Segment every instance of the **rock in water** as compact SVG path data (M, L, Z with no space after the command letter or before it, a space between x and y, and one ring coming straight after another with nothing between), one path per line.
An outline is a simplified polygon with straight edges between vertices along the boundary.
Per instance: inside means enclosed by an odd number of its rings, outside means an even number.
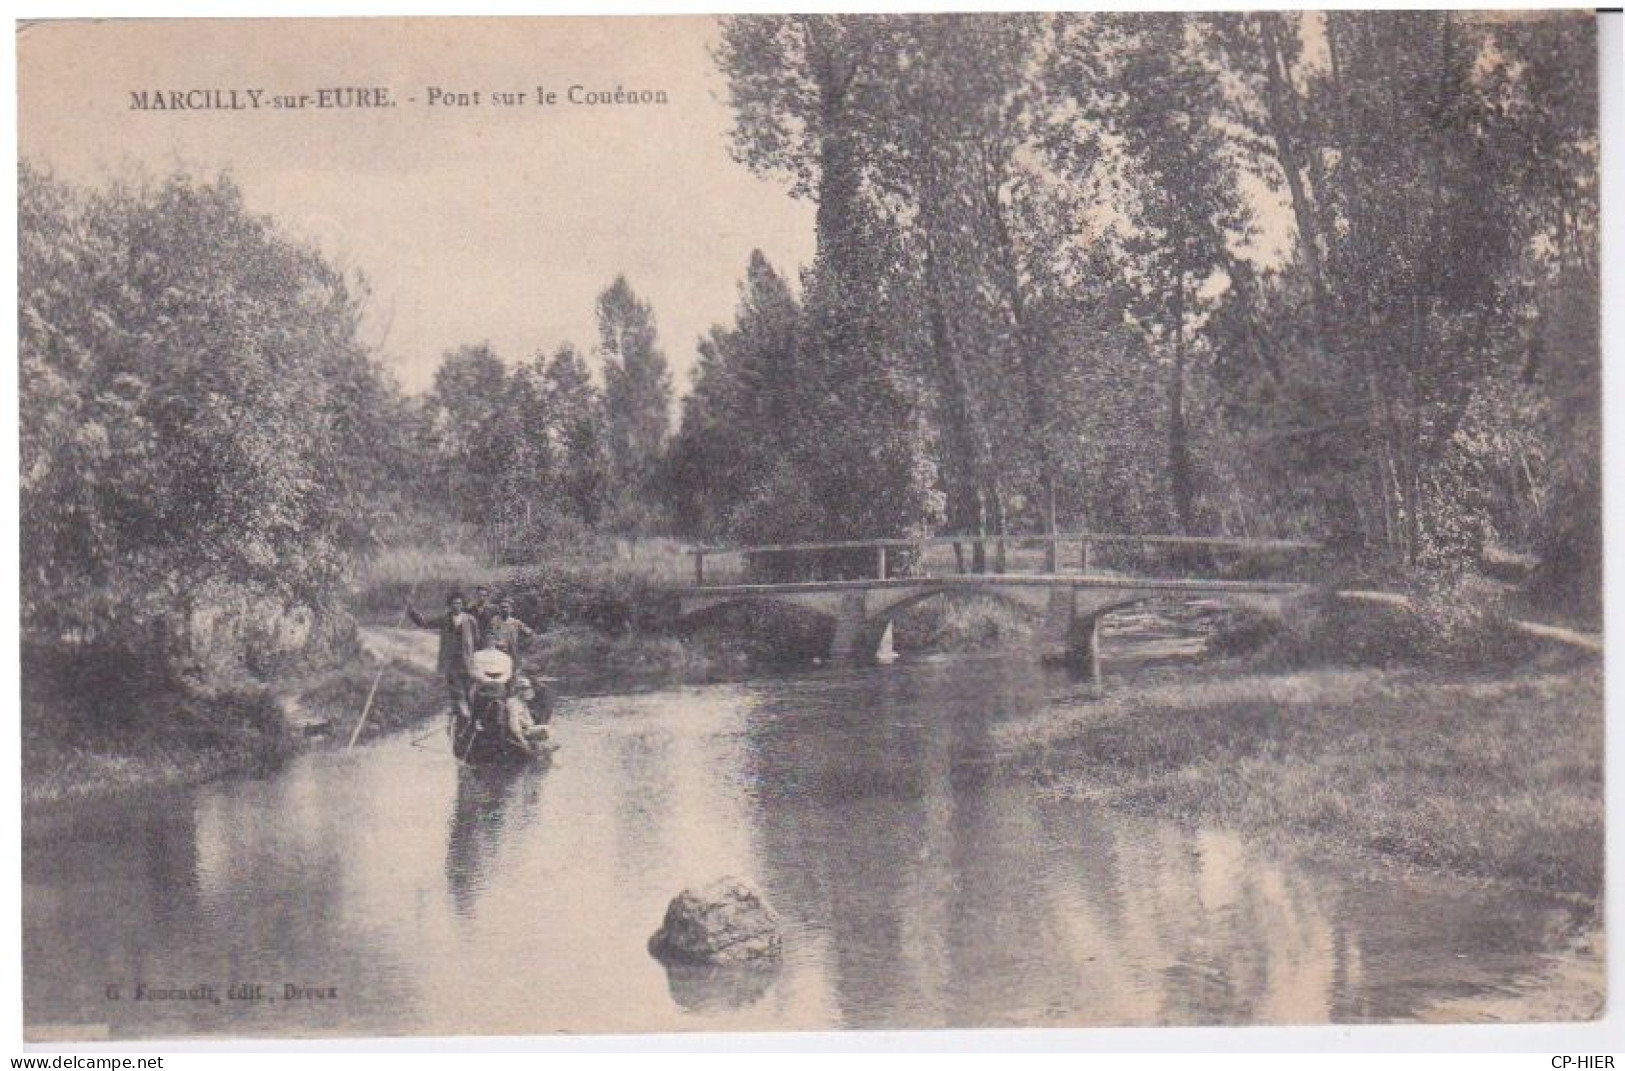
M780 955L780 918L756 887L743 879L727 876L699 890L685 889L670 902L662 925L650 939L649 950L659 958L706 964L733 964L751 962Z

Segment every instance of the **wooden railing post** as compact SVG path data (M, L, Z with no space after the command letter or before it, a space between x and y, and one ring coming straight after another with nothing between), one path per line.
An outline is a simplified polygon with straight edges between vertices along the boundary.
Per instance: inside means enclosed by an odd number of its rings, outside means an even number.
M695 586L703 586L704 582L704 574L703 565L705 556L703 551L694 551L695 563Z
M877 548L878 567L877 578L883 580L887 577L887 550L885 545L881 544Z
M1058 570L1058 540L1052 532L1046 537L1044 563L1044 569L1047 574L1054 575Z
M1080 564L1082 573L1086 575L1090 573L1091 569L1091 541L1085 539L1081 541Z

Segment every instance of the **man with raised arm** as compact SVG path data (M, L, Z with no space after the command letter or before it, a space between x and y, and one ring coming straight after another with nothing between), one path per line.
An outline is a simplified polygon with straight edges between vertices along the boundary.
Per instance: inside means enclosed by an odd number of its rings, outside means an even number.
M456 714L465 718L469 716L467 704L468 659L478 647L479 626L474 617L467 611L462 593L454 591L447 598L447 613L426 619L408 602L406 609L408 617L417 627L436 630L440 635L436 669L444 677Z

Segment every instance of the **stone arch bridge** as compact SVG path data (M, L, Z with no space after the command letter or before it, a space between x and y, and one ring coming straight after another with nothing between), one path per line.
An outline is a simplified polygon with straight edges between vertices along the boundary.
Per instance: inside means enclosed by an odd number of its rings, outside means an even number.
M1283 603L1308 595L1317 589L1306 583L1265 580L1165 579L1089 574L1087 546L1081 573L952 573L944 575L886 576L885 547L904 541L876 541L872 543L801 544L794 547L738 548L731 553L757 553L786 549L878 547L880 565L874 578L774 583L704 584L703 555L721 553L716 548L696 549L696 585L679 593L680 620L690 620L726 605L766 600L810 609L834 620L831 660L841 664L873 662L892 616L909 605L949 592L972 592L1023 606L1043 615L1042 639L1075 675L1098 677L1099 621L1107 613L1149 599L1173 596L1217 598L1232 604L1279 610ZM1314 546L1284 541L1198 540L1181 537L1136 537L1140 540L1262 546L1274 550ZM1045 564L1053 571L1055 556L1052 542L1046 552ZM1118 537L1090 536L1094 542Z

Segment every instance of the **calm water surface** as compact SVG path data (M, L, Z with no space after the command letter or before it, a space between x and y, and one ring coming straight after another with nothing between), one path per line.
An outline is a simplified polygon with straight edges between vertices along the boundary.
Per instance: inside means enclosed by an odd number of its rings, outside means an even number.
M774 680L565 701L554 732L562 747L551 766L498 777L457 770L440 735L416 747L407 733L344 753L306 755L276 775L33 818L24 834L25 1007L30 1036L294 1035L1357 1021L1407 1019L1440 1000L1510 983L1538 968L1544 946L1569 920L1560 904L1450 883L1348 876L1328 866L1281 863L1223 832L1188 831L1054 798L994 763L998 727L1044 714L1077 688L1017 658L931 660ZM776 968L670 972L644 950L672 894L729 873L762 885L787 922L783 960ZM1132 686L1134 659L1177 652L1181 637L1134 623L1117 627L1115 688ZM203 999L137 1000L137 986L190 991ZM234 986L261 987L262 1000L229 999ZM288 999L288 984L332 996Z

